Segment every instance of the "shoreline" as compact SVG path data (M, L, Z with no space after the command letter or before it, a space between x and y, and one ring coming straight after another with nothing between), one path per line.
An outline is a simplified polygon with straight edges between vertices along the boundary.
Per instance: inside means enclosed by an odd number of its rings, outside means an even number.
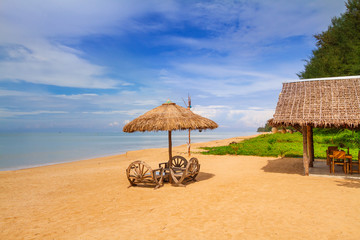
M41 164L29 165L24 165L16 167L4 168L0 168L0 172L15 171L30 169L55 165L64 164L81 161L85 161L89 160L106 158L119 156L127 153L128 152L145 150L149 148L145 148L143 149L138 149L134 150L124 151L122 153L116 154L104 154L100 156L95 157L78 159L72 160L66 160L57 162L53 162ZM234 141L239 139L243 139L255 137L262 134L268 134L266 133L259 133L254 135L235 137L208 141L204 142L192 143L191 146L201 146L207 143L211 144L213 143L222 142L226 143L230 139ZM183 144L179 145L173 146L174 148L176 147L187 146L186 144ZM162 148L154 148L157 149L164 149Z
M0 171L0 239L75 239L133 239L136 232L136 239L356 239L360 231L360 209L357 202L360 197L360 181L352 179L324 178L303 175L303 159L270 157L219 155L204 155L194 152L191 157L198 158L201 166L197 181L188 183L185 187L175 187L168 183L156 190L151 187L130 187L125 172L130 163L137 160L144 161L153 168L157 168L159 163L168 160L168 148L157 148L132 151L118 155L13 171ZM252 137L246 136L193 144L192 150L200 146L219 145ZM187 144L173 147L173 155L183 155L187 160ZM353 228L347 227L350 221Z

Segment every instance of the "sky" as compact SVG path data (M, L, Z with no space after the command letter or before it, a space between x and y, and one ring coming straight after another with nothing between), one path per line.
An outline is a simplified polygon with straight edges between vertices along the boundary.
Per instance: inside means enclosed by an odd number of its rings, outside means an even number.
M64 131L68 130L91 131L121 131L124 124L169 100L184 107L189 94L192 100L192 111L217 122L221 131L255 131L273 116L283 82L298 80L297 73L304 70L305 59L309 59L312 50L316 48L314 35L327 30L332 18L346 11L344 0L220 0L51 0L2 0L0 6L0 131Z

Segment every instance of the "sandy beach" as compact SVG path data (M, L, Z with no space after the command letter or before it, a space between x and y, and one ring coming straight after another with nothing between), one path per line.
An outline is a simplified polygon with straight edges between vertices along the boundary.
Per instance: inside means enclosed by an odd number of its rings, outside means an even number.
M122 155L14 171L0 172L0 239L82 239L86 240L99 239L359 239L360 229L360 180L303 176L302 159L246 156L211 156L193 153L200 161L201 169L197 182L190 183L185 187L175 187L167 184L156 190L150 187L130 187L125 172L128 165L135 160L143 160L155 169L159 162L166 162L168 154L167 148L132 151ZM242 141L243 137L193 144L191 149L196 152L196 147L226 145L233 141ZM186 145L173 147L173 155L181 155L188 158Z

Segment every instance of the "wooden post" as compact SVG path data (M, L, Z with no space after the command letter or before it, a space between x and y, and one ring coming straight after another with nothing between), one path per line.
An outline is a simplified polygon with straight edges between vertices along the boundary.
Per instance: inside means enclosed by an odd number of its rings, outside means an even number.
M192 156L191 155L191 149L190 151L191 145L191 140L190 135L191 131L189 128L189 136L188 149L188 157Z
M312 127L311 136L311 142L312 140L311 148L312 158L314 162L315 159L314 152L314 148L313 133L313 129Z
M190 137L191 129L189 129L189 135L188 150L188 157L192 156L191 155L191 139ZM188 95L188 100L187 109L190 110L191 110L191 98L189 94Z
M302 128L303 140L303 161L304 171L304 175L307 176L309 175L309 162L308 151L307 132L307 126L303 126Z
M168 135L169 149L169 161L171 161L172 157L172 144L171 131L168 131Z
M309 163L309 167L313 167L314 157L314 153L313 136L313 130L311 126L307 126L307 144Z

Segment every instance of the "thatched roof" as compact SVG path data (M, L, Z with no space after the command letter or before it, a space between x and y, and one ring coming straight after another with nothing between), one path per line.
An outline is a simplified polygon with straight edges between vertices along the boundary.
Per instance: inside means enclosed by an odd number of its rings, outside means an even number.
M188 129L195 130L214 129L219 126L213 121L196 114L189 110L173 103L165 103L160 106L151 110L140 116L124 126L123 131L126 132L131 132L138 131L142 132L147 131L163 131L184 130Z
M314 127L355 128L360 128L360 76L354 76L350 77L329 78L319 79L311 79L295 82L283 83L283 87L279 97L274 118L269 121L270 125L277 126L299 126L310 125Z

